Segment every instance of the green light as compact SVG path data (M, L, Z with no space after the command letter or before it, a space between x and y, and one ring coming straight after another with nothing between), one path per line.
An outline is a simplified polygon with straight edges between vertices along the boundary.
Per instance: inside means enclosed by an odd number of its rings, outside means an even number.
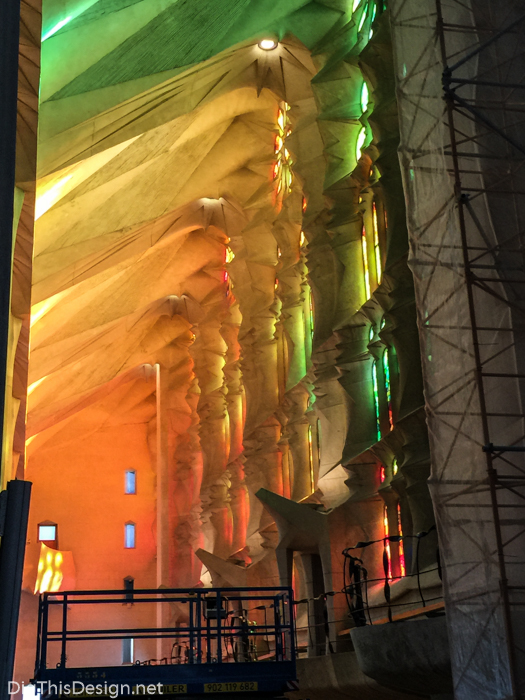
M353 4L352 13L356 13L355 12L359 6L361 0L354 0Z
M378 387L377 368L377 361L374 361L372 367L373 386L374 396L374 401L376 417L376 423L377 441L381 440L380 416L379 401Z
M357 140L356 147L356 160L360 160L362 153L362 148L365 142L366 138L366 132L364 126L359 133Z
M44 35L42 37L41 41L43 42L52 36L73 19L72 15L67 17L59 22L53 27Z
M367 300L371 297L370 279L368 263L368 249L366 235L366 230L363 225L362 234L362 253L364 272L364 276L365 292L366 298Z
M361 92L361 102L362 112L366 112L368 106L369 98L369 92L366 81L365 83L364 81Z
M362 29L366 19L367 13L368 12L364 11L363 12L358 28L358 31L362 31L360 30Z
M309 328L312 341L313 340L314 332L314 303L312 295L310 291L309 308Z
M371 341L374 339L375 333L374 328L372 325L369 330L369 341Z
M393 428L393 420L392 401L390 381L390 377L389 358L388 349L385 349L383 356L383 364L384 380L387 397L388 414L390 430L394 429Z

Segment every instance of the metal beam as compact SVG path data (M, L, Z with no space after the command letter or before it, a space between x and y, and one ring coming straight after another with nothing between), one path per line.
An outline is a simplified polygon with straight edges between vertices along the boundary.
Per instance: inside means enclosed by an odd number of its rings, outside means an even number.
M11 697L8 692L8 682L12 680L14 665L23 569L27 531L31 486L30 482L19 480L8 481L7 489L4 493L7 497L5 516L5 522L0 550L0 700L7 700Z

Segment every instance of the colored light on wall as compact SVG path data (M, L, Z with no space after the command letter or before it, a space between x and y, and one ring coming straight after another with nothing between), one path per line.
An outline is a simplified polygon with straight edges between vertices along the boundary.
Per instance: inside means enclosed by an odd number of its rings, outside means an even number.
M311 340L313 340L314 332L314 317L315 313L313 296L310 287L308 287L308 327L310 334Z
M379 399L378 384L377 365L377 361L374 361L372 367L373 387L374 397L374 401L376 417L376 426L377 438L378 442L381 438L380 417Z
M310 480L311 491L314 492L315 488L314 462L313 453L312 428L311 424L308 427L308 440L309 458Z
M366 299L369 299L371 295L370 282L370 278L368 262L368 248L366 236L366 231L364 226L363 226L361 239L362 243L362 253L364 273L364 279Z
M384 380L387 398L388 413L389 425L391 431L393 428L393 414L392 405L391 386L390 377L389 360L389 356L388 349L385 349L383 356L383 364Z
M41 193L37 192L35 207L35 220L39 219L47 211L61 198L62 190L66 183L72 179L73 175L68 175L57 182L47 190Z
M55 25L47 32L42 36L41 41L43 42L59 31L60 29L70 22L74 18L71 16L69 16L64 19L60 21Z
M392 469L393 475L396 475L398 472L398 464L396 459L394 459L392 463Z
M283 101L279 106L277 118L277 133L275 137L274 150L276 158L273 169L273 177L275 185L275 198L283 197L291 192L293 177L292 167L293 163L290 154L285 145L286 139L291 133L291 127L288 112L290 109L290 105Z
M34 592L36 593L53 592L59 591L63 579L63 575L61 568L63 561L63 557L61 552L52 550L46 547L46 551L42 552L38 564L38 574Z
M389 535L389 528L388 513L386 505L384 508L383 520L384 530L384 546L387 558L388 564L388 578L392 580L392 561L391 554L390 543L388 539Z
M358 27L358 31L361 31L364 25L367 16L367 12L365 9L362 14L360 22Z
M364 82L362 87L361 94L361 102L362 112L366 112L368 106L369 98L369 92L368 87L366 82Z
M366 138L366 131L364 127L360 130L357 140L356 145L356 159L358 162L361 157L362 153L362 149L364 145Z
M230 263L234 260L235 256L235 255L229 246L227 246L225 250L225 263Z
M27 392L27 396L31 395L39 385L43 383L46 378L47 377L42 377L41 379L37 380L30 385L28 387Z
M374 244L377 283L380 284L382 278L381 257L381 253L379 241L378 221L377 216L377 211L375 201L372 206L373 208L373 222Z
M75 584L75 570L72 552L56 550L49 547L41 542L36 581L34 587L34 593L39 594L47 592L57 592L60 590L70 590L74 588Z
M382 483L384 482L386 477L385 468L383 465L380 469L380 482Z
M403 542L402 538L399 542L399 551L400 573L403 578L406 574L406 570L404 548ZM401 515L401 506L398 502L397 509L398 534L401 538L403 535Z

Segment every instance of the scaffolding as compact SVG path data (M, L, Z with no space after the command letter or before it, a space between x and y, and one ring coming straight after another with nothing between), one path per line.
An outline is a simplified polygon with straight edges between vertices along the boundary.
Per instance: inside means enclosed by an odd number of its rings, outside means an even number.
M444 589L456 700L525 698L525 227L525 14L522 0L475 0L437 0L424 6L417 0L392 0L391 11L401 136L399 151L407 199L411 268L414 275L432 457L431 487L443 561Z

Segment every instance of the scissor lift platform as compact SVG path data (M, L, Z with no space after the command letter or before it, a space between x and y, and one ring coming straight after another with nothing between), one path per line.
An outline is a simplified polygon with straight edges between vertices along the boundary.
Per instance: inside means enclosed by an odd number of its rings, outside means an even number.
M180 698L233 697L238 700L282 698L287 690L296 688L296 678L293 591L288 588L258 588L216 589L145 589L129 591L74 591L43 594L40 599L36 664L34 681L43 699L66 698L90 698L167 697ZM184 611L184 622L177 621L176 626L108 629L102 611L116 605L138 606L147 604ZM104 664L109 642L114 647L116 640L145 640L154 640L158 648L171 648L169 655L161 659L149 659L117 666ZM68 663L71 647L89 648L89 659L100 656L100 663L81 666ZM87 629L74 622L87 617L76 614L82 606L98 606L90 609L98 624L105 624L105 628Z

